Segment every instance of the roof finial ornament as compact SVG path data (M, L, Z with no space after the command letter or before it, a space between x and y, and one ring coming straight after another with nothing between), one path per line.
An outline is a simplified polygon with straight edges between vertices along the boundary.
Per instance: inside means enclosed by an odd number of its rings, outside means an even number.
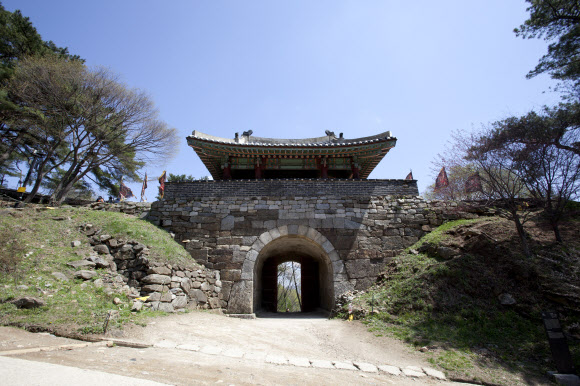
M252 135L253 133L253 131L251 130L247 130L249 131L245 131L241 134L244 136L247 136L248 137Z
M326 130L325 133L328 136L336 137L335 133L329 130Z

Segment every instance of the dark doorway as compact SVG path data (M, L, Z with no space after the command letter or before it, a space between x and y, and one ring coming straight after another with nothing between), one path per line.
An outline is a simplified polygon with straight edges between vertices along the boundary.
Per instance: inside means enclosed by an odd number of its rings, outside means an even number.
M290 312L310 312L315 310L320 307L321 303L320 296L320 287L319 262L308 256L298 256L294 257L282 256L269 257L264 263L261 276L262 288L261 304L262 310L270 312L285 312L288 308ZM284 264L293 262L295 270L300 265L300 274L294 277L290 276L286 276L286 286L280 282L280 269L284 269ZM288 306L284 306L280 309L281 303L290 299L298 301L299 305L299 309L295 309ZM292 290L297 292L297 298L292 294ZM286 291L286 298L280 291Z

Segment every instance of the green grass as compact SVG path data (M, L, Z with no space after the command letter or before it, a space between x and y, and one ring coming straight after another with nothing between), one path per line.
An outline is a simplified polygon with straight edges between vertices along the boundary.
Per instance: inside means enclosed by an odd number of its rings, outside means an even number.
M410 248L418 249L425 243L438 244L447 239L448 237L445 233L450 230L457 227L461 226L468 225L480 222L486 222L493 221L488 218L478 219L463 219L451 221L446 222L436 228L431 232L426 235L422 238L414 245Z
M402 340L417 348L425 346L436 348L427 353L430 362L450 374L465 379L469 379L512 384L516 383L496 378L495 369L521 374L527 372L541 374L550 369L546 359L551 357L539 310L531 307L523 314L501 306L492 292L482 297L481 288L477 295L471 296L475 288L486 284L486 275L493 271L489 269L489 259L466 254L449 261L425 254L404 253L394 258L385 270L385 279L356 298L352 303L355 309L367 310L360 313L361 319L375 335L386 334ZM451 237L447 232L461 226L472 224L490 219L452 221L444 224L407 250L417 249L425 242L437 244ZM580 345L576 343L570 347L576 362L580 361ZM346 317L348 310L342 310L338 317ZM490 354L486 357L481 355L482 350ZM371 313L371 306L375 312Z
M58 332L99 333L103 331L103 324L109 310L119 311L118 316L110 321L108 329L119 328L128 323L145 324L148 317L163 313L145 310L133 315L130 310L132 301L120 293L106 294L102 288L97 288L93 282L71 279L66 282L58 281L51 273L59 271L72 278L74 270L66 264L87 256L92 250L87 238L79 229L79 225L89 223L113 237L141 242L150 248L149 260L166 262L193 267L197 265L185 250L164 231L145 221L125 214L76 208L40 209L29 208L0 216L0 230L8 236L0 240L0 258L7 243L17 244L11 246L13 250L19 250L19 256L9 269L0 270L0 324L19 326ZM18 309L8 301L23 296L39 297L46 303L45 307L32 310ZM83 244L76 249L70 245L73 240L80 240ZM116 296L123 302L116 306L112 302ZM105 274L104 270L99 270L99 276ZM23 284L29 289L18 289Z

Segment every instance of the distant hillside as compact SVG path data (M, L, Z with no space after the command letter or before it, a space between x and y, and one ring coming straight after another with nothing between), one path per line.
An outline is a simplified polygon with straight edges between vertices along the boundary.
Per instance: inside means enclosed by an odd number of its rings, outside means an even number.
M343 297L340 314L346 317L349 301L353 304L355 316L369 325L377 334L390 333L411 343L430 357L430 361L446 370L451 377L494 384L518 384L525 378L527 383L534 384L534 376L544 382L543 373L554 369L541 318L541 311L554 310L560 313L576 364L580 366L580 222L577 218L562 225L563 245L557 244L550 229L532 222L525 226L530 235L535 258L530 260L523 256L513 223L501 218L472 219L446 223L390 262L377 284L366 292Z

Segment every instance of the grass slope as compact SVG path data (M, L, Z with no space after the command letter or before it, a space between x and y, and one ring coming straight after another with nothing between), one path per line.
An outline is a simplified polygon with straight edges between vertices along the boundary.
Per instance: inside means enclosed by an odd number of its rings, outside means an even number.
M101 333L108 310L117 310L120 315L109 323L109 328L119 327L128 322L142 324L146 318L156 313L146 310L134 314L130 312L131 300L119 293L107 294L102 288L98 288L88 281L85 285L79 278L64 282L57 280L51 273L60 272L72 279L75 270L66 263L81 259L89 254L92 249L86 236L79 231L79 225L89 223L102 230L102 234L109 234L119 239L140 241L151 249L149 260L192 266L197 266L187 252L164 231L147 222L125 214L68 207L49 209L38 206L21 209L5 209L0 211L0 324L26 327L30 330L44 330L69 335L79 333ZM47 303L45 307L30 310L18 309L8 301L23 296L39 297ZM70 247L73 240L80 240L83 244L77 248ZM111 302L117 296L123 302L117 306ZM106 270L98 270L100 278L107 274Z
M520 252L512 223L498 218L454 221L444 224L391 262L376 285L353 301L355 313L378 335L390 334L426 351L429 361L443 369L452 377L495 384L512 384L544 382L541 378L545 371L554 369L541 318L541 310L558 309L564 317L563 324L577 328L580 320L578 309L568 303L555 303L546 298L542 290L552 277L566 277L575 282L571 285L573 289L580 278L578 249L570 248L571 241L563 246L552 243L534 243L534 250L537 257L532 260L525 259ZM415 254L424 244L439 245L461 249L461 255L446 261L430 253ZM517 300L517 304L509 306L499 304L498 296L503 293L509 293ZM576 363L580 363L580 343L578 339L569 341ZM571 222L571 229L567 229L568 240L577 239L578 226ZM545 234L545 230L534 228L533 232Z

